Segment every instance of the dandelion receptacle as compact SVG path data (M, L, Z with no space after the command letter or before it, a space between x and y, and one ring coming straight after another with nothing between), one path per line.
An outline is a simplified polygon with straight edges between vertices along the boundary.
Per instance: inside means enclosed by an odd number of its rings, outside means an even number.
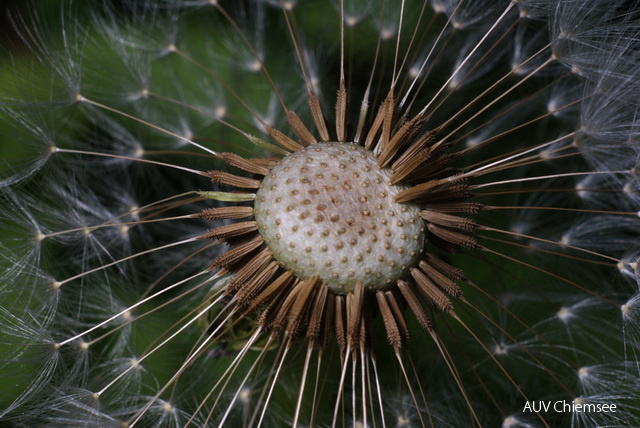
M63 2L7 12L10 23L1 75L0 258L0 420L10 426L191 427L227 426L438 427L636 426L640 424L640 295L637 282L640 233L638 178L640 89L640 7L636 1L307 0L142 0L127 2Z

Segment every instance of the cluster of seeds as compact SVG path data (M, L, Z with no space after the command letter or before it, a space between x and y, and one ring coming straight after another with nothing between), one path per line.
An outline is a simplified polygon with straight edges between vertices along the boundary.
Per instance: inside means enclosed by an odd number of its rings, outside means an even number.
M413 204L397 204L394 199L404 187L389 184L391 171L379 168L371 152L355 144L321 143L293 153L281 161L264 179L255 203L255 216L261 235L281 265L303 279L316 275L334 292L341 293L351 292L357 281L361 281L369 290L387 287L408 274L409 267L413 266L423 251L425 228L419 214L420 208Z

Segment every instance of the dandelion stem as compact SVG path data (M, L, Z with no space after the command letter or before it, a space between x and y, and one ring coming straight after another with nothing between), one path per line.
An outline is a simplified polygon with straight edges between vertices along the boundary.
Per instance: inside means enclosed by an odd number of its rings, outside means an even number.
M619 263L620 261L619 259L599 253L582 248L570 245L562 242L558 242L541 238L536 237L529 235L509 231L485 226L479 226L478 229L483 230L501 233L513 236L522 237L559 246L569 248L589 254Z
M290 36L291 42L293 43L295 52L297 57L299 66L303 76L308 93L315 94L316 92L314 87L308 76L303 59L299 46L298 41L295 35L294 30L287 11L283 4L282 5L282 0L280 0L281 7L287 26Z
M515 154L502 159L491 163L484 166L471 171L466 172L458 177L462 178L471 176L475 175L479 175L478 173L485 170L497 165L504 163L516 158L543 148L554 144L558 142L574 136L577 133L573 132L548 142L541 144L535 146L526 150L521 151Z
M422 416L422 412L420 411L420 407L418 403L414 392L404 366L400 353L398 349L395 350L395 355L398 361L406 384L408 388L420 421L421 427L425 428L426 426Z
M228 83L221 79L219 75L212 70L207 67L203 64L199 62L194 58L190 56L185 52L177 48L173 48L173 52L180 56L217 80L235 99L239 101L242 106L257 120L264 126L269 126L247 103L240 95L230 87ZM217 153L211 153L215 155Z
M374 372L376 386L379 408L382 425L383 428L386 428L383 405L382 395L381 391L379 378L376 361L375 356L370 351L370 360L372 364Z
M59 343L60 346L67 344L91 332L110 322L127 313L139 306L156 297L193 279L209 272L207 269L194 275L177 282L150 296L137 302L133 305L121 311L105 320L78 334ZM217 274L207 280L207 282L217 278Z
M86 103L111 112L135 121L185 142L189 144L215 156L217 156L217 152L207 148L183 136L177 134L166 129L129 114L111 107L89 99L79 95L78 97L79 101Z
M61 281L57 281L57 286L61 286L69 282L74 280L85 276L108 268L143 255L182 245L193 242L197 242L198 238L190 238L185 240L172 243L147 250L145 250L117 260L113 262L86 271Z
M309 426L313 427L315 424L315 416L317 408L318 390L319 381L321 376L322 357L324 349L320 348L318 351L317 363L316 372L316 376L314 384L314 388L312 404L311 414Z
M56 147L54 152L58 153L83 154L87 155L103 157L107 157L132 161L157 165L164 166L188 172L193 174L202 175L204 172L189 168L171 164L157 161L154 161L133 156L128 156L88 151L69 149L65 149Z
M413 89L414 86L417 82L422 74L425 66L429 63L431 56L443 35L449 26L458 9L459 9L464 2L464 0L460 0L456 5L454 9L443 26L435 40L429 52L422 63L420 68L399 104L399 108L403 108L404 105Z
M260 427L263 421L272 393L279 375L281 369L287 354L290 348L290 339L286 345L278 366L275 373L274 378L269 389L261 415L257 425L258 428Z
M285 102L268 70L265 66L263 60L249 40L244 32L240 28L237 23L218 2L215 2L215 6L219 11L232 26L239 35L250 50L255 59L259 62L261 71L267 80L271 88L278 99L284 111L288 110Z
M524 122L498 134L492 136L484 140L477 143L472 146L460 151L459 156L471 151L476 150L488 143L496 140L502 137L553 115L559 111L568 108L581 102L582 98L571 102L552 112L547 111L547 112L528 121ZM458 142L462 140L496 120L519 107L539 95L562 79L568 76L568 74L559 78L554 82L548 84L532 94L522 99L516 103L510 106L505 110L459 137L458 136L453 142Z
M368 378L367 376L368 370L367 363L365 357L364 349L360 348L361 376L361 392L362 406L363 426L366 427L367 425L367 403L366 386Z
M554 61L550 57L549 59L528 74L528 75L521 79L515 84L498 96L493 99L460 125L443 138L441 141L445 141L447 140L456 133L469 123L491 107L510 93L519 87L545 67Z
M461 393L470 413L471 418L480 426L482 426L477 416L462 382L462 380L451 356L447 349L434 330L429 332L452 376L458 388Z
M112 218L107 222L96 225L71 229L49 233L49 234L42 235L42 239L70 233L74 233L88 230L94 230L106 227L120 226L126 223L110 223L116 221L130 215L145 211L150 208L169 201L186 196L196 194L196 191L190 191L163 199L141 207L133 209L129 212ZM196 198L199 200L202 198Z
M468 109L498 86L509 77L511 76L519 70L525 65L551 46L548 44L542 48L508 72L468 103L460 109L445 122L438 127L438 129L443 129L445 128L459 117L463 113Z
M518 206L483 206L483 209L490 210L547 210L569 212L591 213L598 214L621 215L625 215L637 217L639 212L610 211L608 210L603 210L581 209L558 207L542 206L530 206L520 205Z
M102 335L86 343L90 346L98 342L124 328L133 322L164 308L169 305L198 290L209 282L204 281L186 291L185 291L165 302L154 307L150 310L138 315L134 318L128 320ZM175 323L170 329L173 328L190 316L206 304L206 302L203 302ZM161 336L160 336L154 340L150 346L157 342ZM218 293L222 291L221 289Z
M214 114L209 113L204 110L200 108L186 103L173 98L168 97L154 92L149 92L148 96L152 97L174 104L181 106L199 113L206 117L207 117L216 121L235 131L241 135L245 136L249 135L246 132L224 120ZM218 157L216 153L216 157Z
M219 377L216 383L212 386L207 394L203 398L187 423L188 426L202 409L213 393L224 379L225 381L212 406L211 407L211 412L216 408L220 398L226 386L235 372L235 371L246 354L257 338L260 332L256 331L252 335L247 342L234 358L223 373ZM207 420L206 425L212 413L207 414ZM228 316L225 320L223 324L226 324L230 316ZM267 342L271 341L272 337L270 335ZM231 305L227 305L225 309L229 307ZM213 326L213 322L209 324ZM263 351L268 348L266 346ZM235 314L235 311L230 312ZM256 361L259 361L259 357Z
M313 342L309 341L307 348L304 365L302 373L302 377L300 383L299 391L297 399L296 408L293 422L292 427L297 428L300 411L304 389L308 372L310 359L313 349Z
M427 412L427 417L429 421L430 426L433 428L435 427L430 410L422 384L419 379L418 371L417 371L411 354L407 353L408 357L412 370L413 375L416 380L426 412Z
M337 393L336 402L334 408L332 428L335 428L337 421L338 413L340 406L340 400L342 396L344 386L344 382L348 363L351 355L351 345L352 344L348 343L344 355L344 360L341 371L341 375L340 379L339 386Z
M102 224L93 226L89 226L81 228L70 229L62 231L52 233L42 236L45 238L65 234L79 232L88 230L92 232L96 230L112 227L133 226L144 224L155 223L160 222L182 220L194 218L194 215L188 213L188 215L169 217L156 219L146 220L142 220L127 222L107 224Z
M226 410L218 426L220 427L224 427L225 422L229 415L241 391L249 377L260 361L268 348L274 336L270 334L264 347L246 374ZM250 346L257 340L257 336L254 335L246 345L241 353L242 354L246 353ZM210 416L215 408L215 405L211 411L204 423L206 425L208 422ZM229 380L233 374L233 372L229 376Z
M524 345L489 316L484 313L478 308L469 302L467 299L461 298L461 301L467 305L485 319L515 344L537 364L544 369L544 370L569 396L573 395L569 389L544 363L529 351L525 345Z
M356 357L355 352L352 358L353 361L351 365L352 372L351 399L351 410L352 422L353 426L357 426L357 390L356 386L357 368L357 363L358 359Z
M477 184L479 185L470 186L471 190L497 185L524 182L543 180L557 178L570 177L594 175L606 175L625 174L629 174L632 172L629 170L622 170L618 171L602 171L580 172L565 173L542 176L527 177L523 178L499 181L487 183Z
M556 251L545 250L536 246L522 244L512 241L489 237L490 236L483 236L482 239L489 240L495 242L501 243L522 248L528 251L533 251L545 254L548 254L570 260L573 260L590 264L603 266L611 268L616 266L618 264L609 262L601 261L574 256L564 253Z
M136 365L132 364L125 370L113 379L96 394L101 395L109 388L130 371L137 367L137 365L173 339L210 310L214 306L219 303L219 301L225 296L220 296L207 306L195 316L176 331L159 344L149 351L144 353L141 357L136 360Z
M432 104L435 100L442 92L448 85L451 81L457 74L483 43L486 39L493 31L516 3L510 2L508 6L471 51L467 55L464 59L451 74L451 75L439 90L418 114L418 116L423 116L429 109Z
M536 266L506 255L496 251L490 249L486 247L482 247L483 250L501 257L545 274L571 285L599 299L616 307L620 305L598 294L591 290L572 281Z
M450 313L455 320L468 332L485 351L487 354L494 362L518 392L525 400L525 401L529 402L529 399L524 393L520 387L493 354L486 346L468 326L460 319L456 313L452 311ZM538 417L545 426L545 427L549 428L548 424L541 414L539 412L535 412Z
M210 342L220 329L224 326L226 322L234 313L232 310L222 323L213 331L209 335L188 358L184 361L182 365L157 393L132 417L128 426L133 427L138 422L150 407L169 386L188 368L190 364L200 353L205 346ZM256 333L260 332L260 328L257 328Z
M401 0L398 28L396 40L396 45L394 59L393 71L391 85L391 91L395 88L398 79L397 74L399 72L398 67L398 59L400 47L400 42L402 30L402 25L404 17L405 7L405 0Z
M344 61L345 63L344 34L344 0L339 0L339 10L340 32L340 73L339 77L341 86L345 83Z

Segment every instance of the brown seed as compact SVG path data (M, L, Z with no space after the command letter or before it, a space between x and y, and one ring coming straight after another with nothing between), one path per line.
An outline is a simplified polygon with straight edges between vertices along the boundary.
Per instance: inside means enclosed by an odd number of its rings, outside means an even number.
M244 206L228 206L230 207L210 208L206 209L199 213L192 215L195 217L202 218L207 220L234 219L249 217L253 215L253 208Z
M210 171L202 174L209 178L215 183L223 185L241 188L256 189L260 187L261 181L249 178L237 176L226 172L218 171Z

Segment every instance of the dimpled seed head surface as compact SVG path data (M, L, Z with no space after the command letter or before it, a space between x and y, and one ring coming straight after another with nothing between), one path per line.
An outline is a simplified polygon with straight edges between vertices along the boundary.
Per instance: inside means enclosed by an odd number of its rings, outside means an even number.
M284 158L265 178L256 196L255 215L260 233L277 260L286 268L302 279L317 275L336 293L349 293L359 280L370 289L386 288L407 274L410 267L414 266L423 251L425 235L423 222L419 216L420 209L414 205L394 203L393 198L405 188L389 184L391 174L389 170L379 168L372 153L356 144L319 143L297 151Z

